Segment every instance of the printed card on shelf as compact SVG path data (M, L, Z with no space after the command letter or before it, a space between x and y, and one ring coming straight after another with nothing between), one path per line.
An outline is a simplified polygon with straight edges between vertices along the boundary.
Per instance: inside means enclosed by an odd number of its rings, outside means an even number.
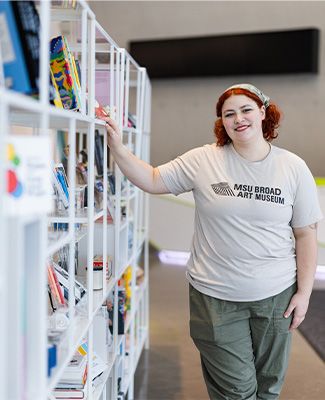
M14 216L23 216L35 214L46 214L53 210L52 198L52 193L50 159L50 138L43 136L27 136L29 137L10 135L6 144L6 180L5 211L7 215Z

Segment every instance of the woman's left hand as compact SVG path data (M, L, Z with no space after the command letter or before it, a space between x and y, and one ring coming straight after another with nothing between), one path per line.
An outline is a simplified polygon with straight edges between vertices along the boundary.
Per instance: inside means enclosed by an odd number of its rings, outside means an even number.
M292 331L298 327L303 321L307 312L309 303L309 297L308 295L297 292L291 299L290 303L287 309L284 314L284 317L287 318L293 313L293 318L290 326L289 331Z

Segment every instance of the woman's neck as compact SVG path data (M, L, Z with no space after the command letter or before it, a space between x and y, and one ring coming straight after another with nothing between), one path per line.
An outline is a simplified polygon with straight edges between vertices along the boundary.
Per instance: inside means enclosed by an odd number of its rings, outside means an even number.
M271 147L271 146L263 137L260 141L252 143L233 143L234 148L237 153L241 156L249 161L260 161L267 157L270 151Z

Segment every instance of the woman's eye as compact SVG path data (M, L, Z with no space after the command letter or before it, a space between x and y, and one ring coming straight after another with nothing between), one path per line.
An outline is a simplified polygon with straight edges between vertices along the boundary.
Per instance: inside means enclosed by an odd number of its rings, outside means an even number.
M251 109L245 109L242 111L246 113L251 111Z
M226 119L228 117L230 117L234 114L232 113L228 113L230 114L225 114Z

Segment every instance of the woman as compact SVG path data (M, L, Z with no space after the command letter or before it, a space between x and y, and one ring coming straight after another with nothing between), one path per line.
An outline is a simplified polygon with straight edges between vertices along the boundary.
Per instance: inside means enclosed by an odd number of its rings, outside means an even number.
M136 158L121 144L119 131L115 122L107 118L108 142L115 159L123 173L137 186L150 193L172 193L176 195L192 190L196 202L195 229L187 274L190 285L190 330L192 338L200 353L203 373L210 398L218 400L255 399L278 399L288 364L288 358L292 331L298 327L303 320L307 311L316 265L317 250L316 233L317 223L322 217L318 202L314 180L304 161L292 153L271 145L271 141L275 138L281 112L259 89L249 84L238 84L227 89L221 96L217 104L217 119L215 125L216 143L194 149L166 164L155 168Z

